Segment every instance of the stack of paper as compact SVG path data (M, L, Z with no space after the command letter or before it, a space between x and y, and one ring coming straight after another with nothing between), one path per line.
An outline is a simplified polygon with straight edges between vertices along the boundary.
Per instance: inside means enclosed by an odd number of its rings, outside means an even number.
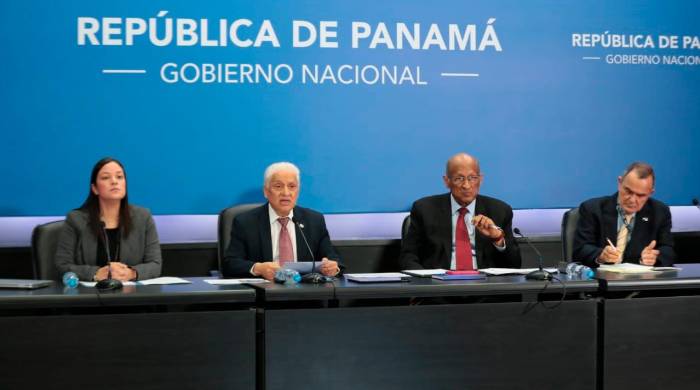
M402 273L394 272L387 272L385 273L365 273L345 274L345 278L350 281L361 283L393 282L397 282L406 281L410 280L410 276Z
M639 264L629 263L618 263L620 264L604 265L600 265L599 270L610 272L628 274L653 273L668 270L681 270L677 267L656 267L643 265Z
M402 270L401 272L408 275L412 276L429 278L434 275L442 275L444 274L448 271L444 269L418 269L416 270Z

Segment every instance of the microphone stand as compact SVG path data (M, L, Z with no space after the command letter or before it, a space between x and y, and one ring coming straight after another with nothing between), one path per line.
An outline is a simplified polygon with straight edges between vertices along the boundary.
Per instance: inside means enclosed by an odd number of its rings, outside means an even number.
M513 229L514 233L525 239L527 244L533 249L538 256L539 269L531 272L526 275L526 280L531 280L548 281L552 280L552 275L548 272L543 269L543 259L541 253L537 249L531 242L528 237L522 234L518 227Z
M304 242L312 257L312 267L311 272L306 274L302 276L301 283L316 284L325 283L326 279L325 276L319 273L315 272L315 256L310 246L304 233L304 225L293 217L293 221L297 227L298 226Z
M121 281L112 278L111 273L111 264L112 260L109 245L109 241L104 223L102 225L102 230L104 235L106 252L107 252L108 268L108 274L107 278L97 282L95 286L98 290L105 291L122 289L123 285Z

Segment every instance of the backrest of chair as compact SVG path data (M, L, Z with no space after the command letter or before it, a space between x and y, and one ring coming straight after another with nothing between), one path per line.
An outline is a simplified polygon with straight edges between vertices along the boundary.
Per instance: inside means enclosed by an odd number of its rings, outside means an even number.
M65 221L56 221L36 226L33 230L32 237L32 259L35 279L60 280L61 276L56 268L54 260L56 252L58 240L62 229L64 225Z
M561 232L562 252L563 260L569 262L573 261L573 248L574 238L579 217L579 212L578 208L573 208L565 212L562 218Z
M408 232L408 230L410 226L411 219L410 218L410 214L404 218L402 225L401 234L402 241L404 240Z
M217 234L218 234L218 261L219 271L222 272L222 264L225 252L228 248L230 241L233 219L239 214L253 209L262 205L261 203L255 203L253 204L243 204L237 205L223 209L219 214Z

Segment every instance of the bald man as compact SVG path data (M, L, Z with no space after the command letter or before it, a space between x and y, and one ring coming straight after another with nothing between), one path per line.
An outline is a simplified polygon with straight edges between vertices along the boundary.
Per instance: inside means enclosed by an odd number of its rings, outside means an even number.
M474 270L493 267L521 268L521 257L519 248L513 236L512 229L513 212L509 205L495 198L479 195L479 190L483 179L478 159L463 152L449 158L443 180L450 193L421 198L413 204L410 215L411 221L407 234L402 241L400 260L402 269L431 269L438 268L458 270Z

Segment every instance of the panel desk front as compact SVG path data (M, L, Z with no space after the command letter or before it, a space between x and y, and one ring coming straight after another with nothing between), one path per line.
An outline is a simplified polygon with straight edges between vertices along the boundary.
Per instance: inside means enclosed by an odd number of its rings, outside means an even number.
M85 388L97 386L102 389L142 388L147 389L188 389L255 388L255 291L247 286L214 286L204 282L204 278L189 278L192 284L153 286L126 286L120 291L98 293L94 288L65 289L58 284L33 291L0 290L0 334L4 334L0 356L0 388L14 389Z

